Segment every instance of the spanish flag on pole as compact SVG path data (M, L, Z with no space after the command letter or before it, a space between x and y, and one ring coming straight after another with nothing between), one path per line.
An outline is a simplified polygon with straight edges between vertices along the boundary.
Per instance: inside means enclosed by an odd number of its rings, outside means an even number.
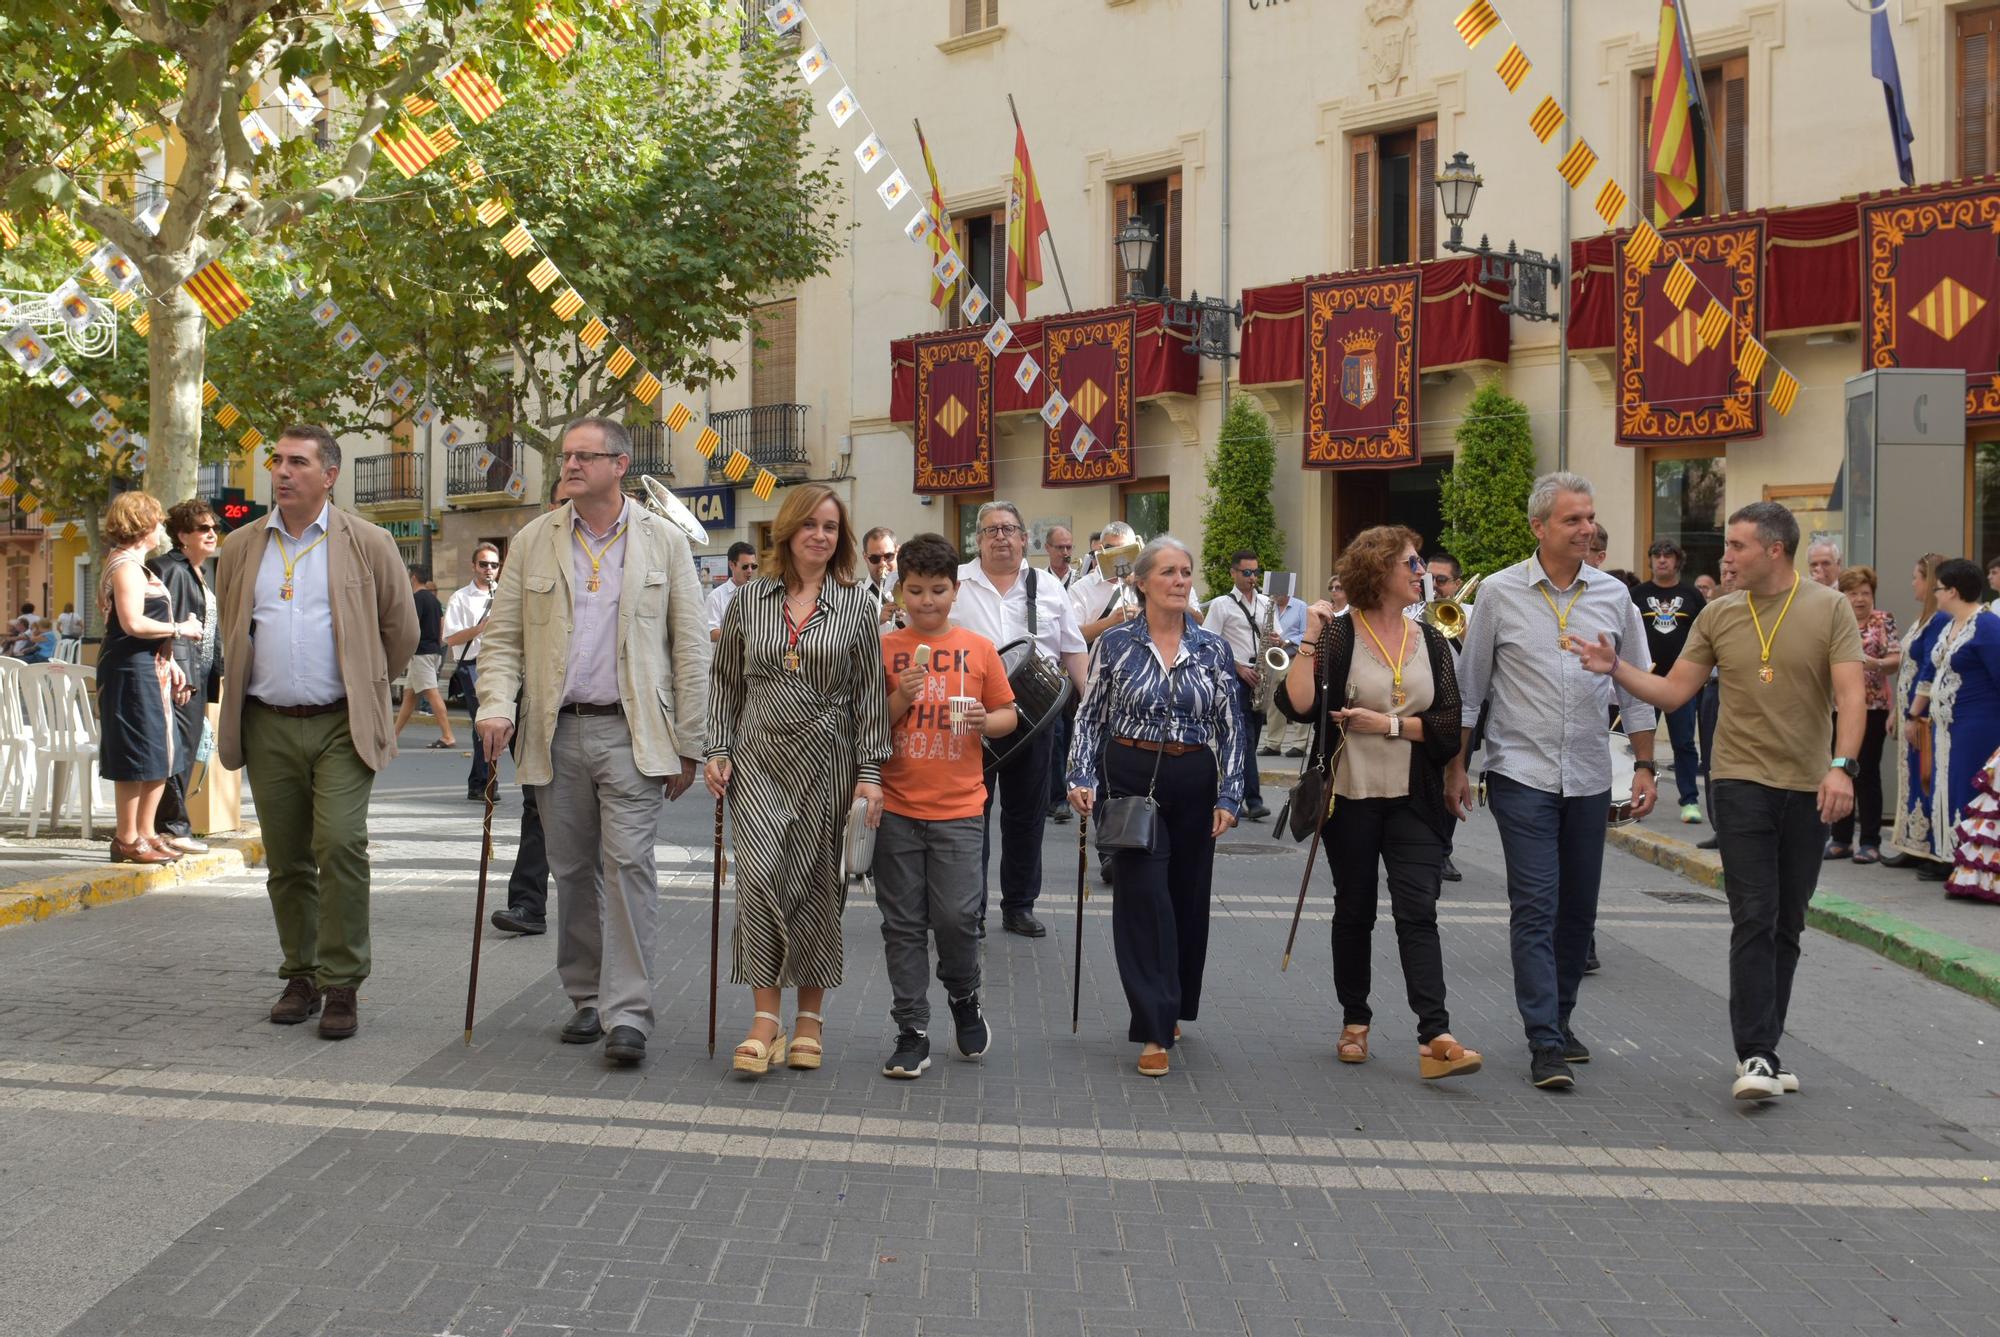
M952 249L952 220L945 203L935 166L919 121L916 130L931 189L926 209L933 225L928 239L936 261L941 261ZM948 309L952 301L956 284L944 284L936 277L934 264L931 303L940 310Z
M1012 302L1017 318L1026 319L1027 292L1043 284L1041 242L1048 229L1048 221L1022 129L1018 124L1012 171L1008 220L1008 265L1006 277L1007 298Z
M1655 180L1653 223L1660 227L1691 208L1700 193L1695 150L1700 129L1700 95L1694 81L1697 77L1683 35L1677 0L1661 0L1651 116L1646 163Z

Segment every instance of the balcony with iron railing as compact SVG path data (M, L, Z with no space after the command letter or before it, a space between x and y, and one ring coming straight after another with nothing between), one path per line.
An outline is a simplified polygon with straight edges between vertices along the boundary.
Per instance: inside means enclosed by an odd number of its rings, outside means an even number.
M782 481L795 482L810 476L811 462L806 440L807 404L780 403L714 412L708 420L721 437L720 445L706 466L710 483L728 481L723 470L731 456L738 451L748 456L754 468L768 469Z
M506 490L517 470L517 457L524 460L529 449L517 445L511 438L497 441L456 445L448 448L446 460L445 493L447 504L456 508L472 508L519 504L527 498L512 497ZM482 468L481 459L489 454L491 459Z
M358 458L354 462L354 498L357 508L374 517L400 512L420 514L424 507L426 488L426 455L422 452L394 452Z
M222 493L230 484L230 464L226 461L216 461L198 466L196 496L212 500L219 499Z
M626 489L635 491L641 486L639 479L647 474L670 485L673 479L671 451L673 436L664 422L650 421L628 425L632 443L632 454L626 477Z

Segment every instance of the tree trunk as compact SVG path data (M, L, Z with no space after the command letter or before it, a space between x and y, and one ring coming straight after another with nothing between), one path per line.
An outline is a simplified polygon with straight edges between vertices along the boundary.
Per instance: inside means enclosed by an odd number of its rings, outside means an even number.
M162 298L151 299L152 325L149 338L149 455L143 487L166 507L195 495L200 456L203 419L202 393L208 320L184 288L174 284Z

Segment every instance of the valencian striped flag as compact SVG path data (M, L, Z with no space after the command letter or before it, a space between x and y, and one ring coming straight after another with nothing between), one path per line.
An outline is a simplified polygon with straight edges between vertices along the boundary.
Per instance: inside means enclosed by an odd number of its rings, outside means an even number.
M500 243L504 252L511 258L518 258L533 246L533 240L525 226L517 222L515 226L505 235Z
M740 450L733 450L727 460L723 470L725 478L731 482L739 482L752 465L751 458Z
M559 62L566 58L575 45L578 37L578 27L569 21L556 19L552 17L532 17L526 20L524 25L527 31L550 59Z
M1799 383L1789 371L1781 367L1769 393L1768 401L1771 407L1781 415L1788 415L1794 404L1800 389Z
M441 80L475 123L482 122L504 104L504 98L497 85L491 77L468 61L461 61L440 76Z
M496 196L485 201L477 207L476 216L483 225L490 227L507 217L508 207L504 200Z
M1474 0L1459 15L1455 21L1456 29L1469 48L1475 49L1478 45L1501 21L1489 0Z
M684 401L676 401L667 414L666 421L670 431L677 433L685 429L693 419L693 409Z
M1495 66L1496 72L1510 93L1516 92L1533 66L1517 44L1510 44L1499 63Z
M951 252L952 220L945 203L935 166L919 122L914 122L931 189L926 209L932 223L929 239L930 246L939 263ZM938 279L934 265L931 303L942 312L949 308L956 285Z
M1025 318L1028 292L1044 283L1040 241L1050 228L1022 129L1017 122L1017 132L1012 171L1008 217L1008 259L1006 275L1006 296L1012 303L1018 317Z
M705 426L698 436L695 446L698 453L705 459L712 458L721 441L719 433L711 426Z
M195 272L183 285L216 328L222 328L249 309L251 301L233 277L219 261L212 261Z
M1647 167L1655 178L1653 222L1660 226L1686 212L1694 203L1698 193L1696 150L1701 105L1695 70L1683 37L1679 0L1662 0L1658 26L1658 48L1653 80L1654 98L1648 136Z
M583 305L583 300L573 288L567 288L551 302L553 313L560 319L566 322L570 320L579 312Z
M413 178L439 156L440 150L430 137L414 126L409 126L401 136L392 135L385 129L376 130L373 140L405 178Z
M545 256L528 272L527 279L538 292L546 290L559 276L560 271L552 260Z

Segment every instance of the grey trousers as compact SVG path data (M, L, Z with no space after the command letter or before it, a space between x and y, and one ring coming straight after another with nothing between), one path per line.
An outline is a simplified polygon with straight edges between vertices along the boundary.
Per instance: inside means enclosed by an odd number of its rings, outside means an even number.
M557 888L557 970L563 990L575 1008L597 1007L605 1031L624 1024L650 1036L654 1026L652 967L658 916L655 844L664 799L663 780L641 774L634 763L628 726L621 716L580 716L559 714L551 748L552 777L538 793L550 869Z
M983 887L981 861L984 830L983 816L926 822L885 812L878 832L872 867L893 1001L891 1016L899 1028L926 1030L929 1019L929 940L934 934L937 946L937 975L949 998L964 998L980 988L978 925Z

